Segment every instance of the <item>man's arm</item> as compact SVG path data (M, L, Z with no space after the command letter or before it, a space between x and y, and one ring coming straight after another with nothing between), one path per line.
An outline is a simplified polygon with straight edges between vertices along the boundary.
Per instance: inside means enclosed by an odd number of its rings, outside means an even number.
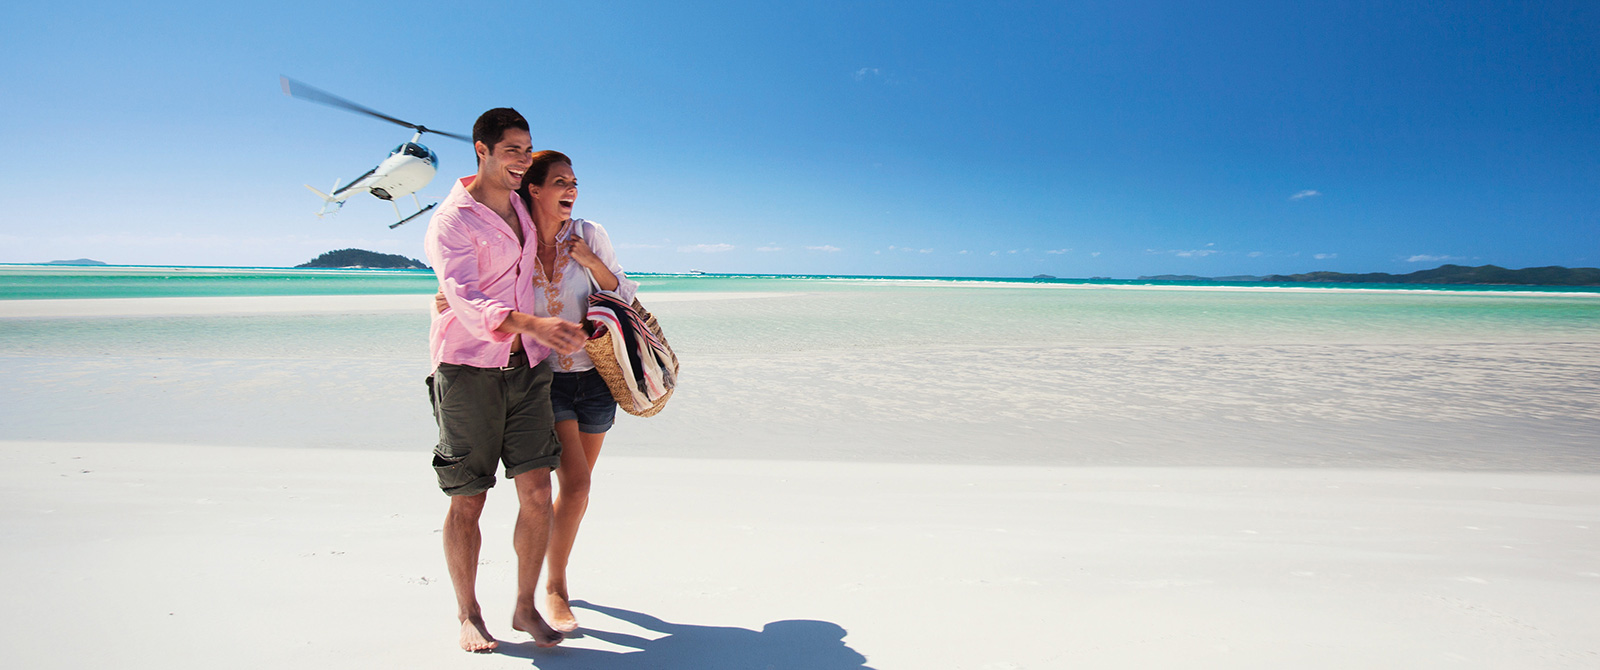
M516 311L501 301L490 298L480 292L475 240L453 224L448 216L430 226L424 241L425 251L440 282L439 297L443 303L435 308L442 312L446 305L473 337L502 343L520 334L528 335L541 344L561 353L570 354L581 349L586 338L581 326L555 317L540 317Z
M470 334L479 339L500 342L510 340L516 333L498 330L513 309L504 303L490 298L480 291L475 241L456 226L452 217L440 215L431 222L424 240L425 252L440 283L440 289L456 319Z
M541 344L563 354L571 354L583 348L587 337L581 326L557 317L540 317L512 310L498 328L499 332L527 334Z
M547 347L565 354L573 353L582 347L587 338L580 325L554 317L539 317L512 310L495 330L501 333L514 334L525 333ZM435 296L434 307L435 311L441 313L450 307L444 293L441 289Z

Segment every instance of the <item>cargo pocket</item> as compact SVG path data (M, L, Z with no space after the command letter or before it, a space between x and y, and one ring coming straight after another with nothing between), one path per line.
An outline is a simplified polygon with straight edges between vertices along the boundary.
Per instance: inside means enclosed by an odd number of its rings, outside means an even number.
M494 477L484 477L474 472L468 460L470 453L450 454L440 452L449 450L444 444L435 450L432 461L440 489L448 495L472 495L485 491L494 485Z

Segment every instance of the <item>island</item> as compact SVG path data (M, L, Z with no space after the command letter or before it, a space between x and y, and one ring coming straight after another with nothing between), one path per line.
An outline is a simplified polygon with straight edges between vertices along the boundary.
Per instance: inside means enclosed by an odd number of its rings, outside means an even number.
M46 265L68 265L91 266L102 266L108 264L101 261L85 258L80 258L71 260L55 260L44 263Z
M1271 282L1300 282L1430 284L1459 285L1528 285L1591 286L1600 285L1600 268L1571 268L1552 266L1512 269L1489 265L1475 267L1446 264L1437 268L1398 275L1383 273L1350 274L1331 272L1317 272L1289 275L1268 275L1261 280Z
M1140 276L1140 280L1153 281L1281 282L1292 283L1377 283L1400 284L1481 285L1596 286L1600 286L1600 268L1571 268L1556 266L1509 269L1493 265L1465 266L1446 264L1437 268L1398 275L1387 273L1343 273L1324 271L1285 275L1277 274L1264 276L1240 275L1219 277L1203 277L1192 275L1168 275Z
M1163 274L1164 275L1144 276L1139 276L1137 279L1141 281L1212 281L1212 278L1193 275L1185 275Z
M1047 274L1037 274L1032 277L1032 279L1039 280L1045 280L1058 279L1055 276Z
M395 254L386 254L360 249L342 249L327 252L308 262L293 267L301 268L381 269L429 269L426 265L419 261Z

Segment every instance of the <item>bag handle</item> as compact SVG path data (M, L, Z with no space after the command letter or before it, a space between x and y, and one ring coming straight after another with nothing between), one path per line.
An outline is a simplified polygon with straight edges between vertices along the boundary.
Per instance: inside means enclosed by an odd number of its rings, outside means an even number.
M603 291L588 267L580 265L588 278L591 286L591 293L598 293ZM583 219L572 219L573 231L571 233L580 239L587 241L584 237L583 232Z

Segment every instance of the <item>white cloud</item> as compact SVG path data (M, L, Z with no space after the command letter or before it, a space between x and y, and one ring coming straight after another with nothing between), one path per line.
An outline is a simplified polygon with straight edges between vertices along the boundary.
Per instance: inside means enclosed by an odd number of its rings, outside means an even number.
M734 245L723 243L717 243L715 244L703 244L682 246L678 247L678 252L689 253L717 253L730 251L736 248Z
M1097 257L1100 256L1102 252L1098 251L1096 251L1089 254L1093 257Z
M837 252L841 250L840 248L830 245L820 245L818 246L807 246L806 249L815 251L832 252Z
M761 252L772 252L783 251L782 247L772 246L765 246L761 247L757 247L756 251Z
M854 74L854 80L861 81L870 76L875 77L881 75L881 70L877 68L864 67L857 70Z
M957 255L965 255L969 254L969 250L960 250Z
M1322 260L1337 258L1337 253L1319 253L1313 255L1313 259Z
M1445 255L1439 255L1419 254L1406 258L1407 262L1434 262L1458 260L1464 260L1460 257L1456 257Z
M1302 190L1290 196L1289 200L1298 200L1313 197L1321 196L1322 194L1315 190Z
M1017 254L1018 252L1019 251L1014 249L1007 252L1010 254Z
M1073 250L1069 248L1062 248L1060 249L1046 250L1045 254L1060 255L1065 254Z
M1206 249L1182 250L1174 250L1167 252L1182 258L1201 258L1221 252L1214 249Z
M931 248L924 248L919 250L919 253L926 254L932 253L934 250Z
M1252 251L1247 254L1248 257L1253 258L1257 258L1263 256L1265 252L1256 251Z

